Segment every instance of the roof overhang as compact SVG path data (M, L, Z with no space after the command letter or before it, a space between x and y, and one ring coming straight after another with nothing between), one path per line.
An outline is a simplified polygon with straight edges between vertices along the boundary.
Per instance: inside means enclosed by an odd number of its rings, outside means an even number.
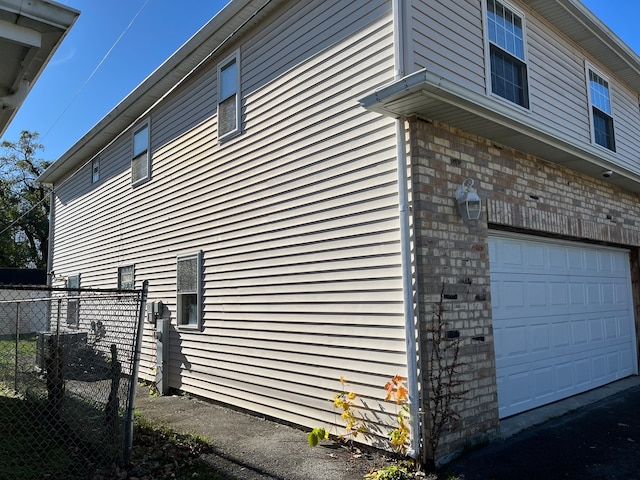
M48 63L54 53L78 17L78 11L51 1L43 0L0 0L0 137L4 132L23 103L28 93Z
M591 55L604 67L630 86L636 91L640 93L640 58L637 53L624 42L601 20L596 16L579 0L526 0L527 6L543 17L560 32L565 35L573 42Z
M640 192L640 175L620 166L615 153L586 142L581 142L574 137L559 131L536 119L526 111L515 108L487 95L478 93L423 69L377 90L359 101L364 108L395 118L417 116L442 122L496 142L601 179L603 170L612 170L615 174L606 180L635 192Z

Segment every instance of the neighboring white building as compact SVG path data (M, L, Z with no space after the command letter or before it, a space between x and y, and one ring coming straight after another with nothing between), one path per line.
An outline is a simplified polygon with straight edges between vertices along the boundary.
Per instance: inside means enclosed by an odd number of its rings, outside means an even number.
M410 454L439 459L496 434L501 418L637 373L638 248L640 244L640 143L635 132L639 129L640 58L577 0L511 1L485 0L267 1L233 0L58 160L39 179L54 186L50 270L90 287L129 287L149 280L149 301L163 301L162 317L170 319L168 377L170 387L307 427L339 423L330 401L342 375L352 383L376 428L364 441L386 448L386 435L395 422L394 409L383 402L384 385L395 373L408 377L414 427ZM431 320L441 310L445 338L460 340L457 396L452 406L461 418L446 425L436 452L431 451L433 395ZM462 221L454 193L470 177L483 201L480 220ZM152 325L145 329L141 376L153 380L157 359Z
M47 279L46 272L42 269L16 269L0 268L0 337L5 336L9 337L17 333L29 335L46 329L47 313L47 306L45 302L36 300L47 296Z

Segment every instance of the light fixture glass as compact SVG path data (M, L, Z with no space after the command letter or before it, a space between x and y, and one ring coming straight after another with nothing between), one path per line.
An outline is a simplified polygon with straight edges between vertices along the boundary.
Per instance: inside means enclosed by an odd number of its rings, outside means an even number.
M472 178L467 178L456 190L456 199L459 211L464 221L473 220L477 220L481 217L482 202L475 188L473 188L474 182Z

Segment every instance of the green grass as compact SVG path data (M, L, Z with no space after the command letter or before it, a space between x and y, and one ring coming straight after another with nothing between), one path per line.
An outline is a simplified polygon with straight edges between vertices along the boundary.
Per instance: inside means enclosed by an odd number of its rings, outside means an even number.
M20 335L18 343L18 349L20 356L33 356L35 359L36 349L36 333L31 333L29 334ZM0 337L0 354L3 355L15 354L15 335L4 335Z

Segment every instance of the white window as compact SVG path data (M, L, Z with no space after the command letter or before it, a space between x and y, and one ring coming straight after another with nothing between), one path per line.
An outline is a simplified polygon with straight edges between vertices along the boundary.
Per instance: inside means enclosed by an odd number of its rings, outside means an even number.
M605 76L591 68L587 66L587 71L589 86L589 95L592 135L593 142L612 151L616 150L615 146L614 125L611 108L609 81Z
M150 173L149 137L149 127L148 123L134 131L133 138L133 156L131 164L131 172L132 184L135 185L149 179Z
M488 64L490 90L494 94L525 108L529 109L528 79L524 31L524 16L505 3L495 0L486 0L486 34L488 50Z
M70 327L77 327L79 324L79 301L78 297L80 292L74 290L68 291L67 308L67 325ZM66 284L66 288L71 289L80 289L80 274L67 277Z
M222 139L226 137L239 132L240 128L240 94L239 54L237 51L234 55L226 59L218 65L218 103L217 107L218 127L218 138Z
M177 267L176 271L177 287L177 322L178 326L189 327L200 329L202 324L201 315L201 291L202 253L196 253L177 257Z
M100 161L99 157L93 159L92 164L92 183L96 183L99 180L100 176Z
M134 265L119 267L118 270L118 289L125 290L133 290L135 285L134 280Z

